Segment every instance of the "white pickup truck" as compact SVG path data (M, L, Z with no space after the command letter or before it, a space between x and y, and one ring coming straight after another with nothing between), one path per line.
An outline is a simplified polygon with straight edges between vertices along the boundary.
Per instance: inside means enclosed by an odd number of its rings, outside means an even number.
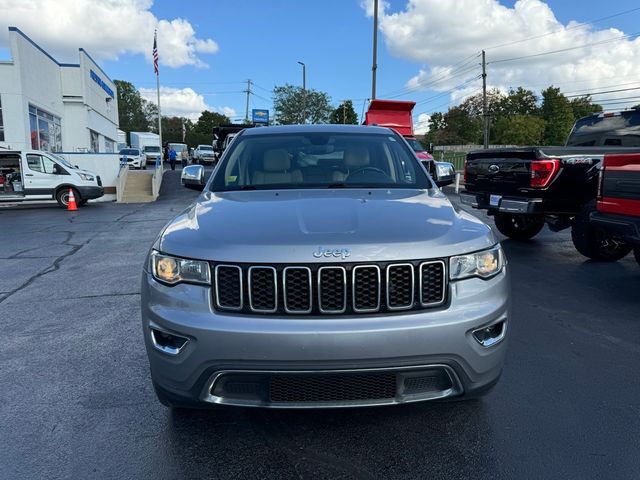
M216 159L214 151L213 146L209 145L198 145L194 151L193 158L195 163L204 164L208 162L214 164Z
M67 208L69 201L69 191L73 191L77 204L82 205L91 199L102 197L104 193L100 177L91 172L77 168L64 159L52 153L40 151L32 151L0 150L0 203L11 203L50 200L55 199L61 207Z

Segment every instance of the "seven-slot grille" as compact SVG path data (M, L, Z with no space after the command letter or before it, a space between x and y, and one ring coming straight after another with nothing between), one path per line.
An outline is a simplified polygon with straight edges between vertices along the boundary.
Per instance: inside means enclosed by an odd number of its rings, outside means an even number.
M217 309L242 313L283 314L299 315L304 314L326 315L389 312L436 307L445 303L447 289L445 261L440 260L397 263L322 265L240 265L214 264L214 304Z

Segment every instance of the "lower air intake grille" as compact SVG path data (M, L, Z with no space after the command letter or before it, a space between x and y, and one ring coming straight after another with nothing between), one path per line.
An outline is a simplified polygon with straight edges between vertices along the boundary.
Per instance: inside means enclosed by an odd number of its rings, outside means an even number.
M380 374L322 375L307 376L297 375L285 375L272 377L270 383L270 402L287 403L332 402L366 400L388 399L396 396L396 375L392 373L378 373Z

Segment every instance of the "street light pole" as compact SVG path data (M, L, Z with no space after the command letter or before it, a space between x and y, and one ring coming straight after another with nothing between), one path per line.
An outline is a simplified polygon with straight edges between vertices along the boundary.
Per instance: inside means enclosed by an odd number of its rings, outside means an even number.
M372 74L372 93L371 98L373 101L376 97L376 82L377 60L377 41L378 19L378 0L374 0L374 15L373 38L373 51Z
M301 65L302 67L303 92L303 118L301 123L306 123L306 65L304 62L298 61L297 63Z

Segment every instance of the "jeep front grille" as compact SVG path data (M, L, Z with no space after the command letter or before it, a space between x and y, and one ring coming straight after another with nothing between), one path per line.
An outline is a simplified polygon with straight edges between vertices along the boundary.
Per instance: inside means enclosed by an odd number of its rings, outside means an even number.
M213 264L214 278L213 296L216 309L244 313L307 315L327 315L375 313L416 310L441 306L446 302L447 285L445 261L438 260L391 263L325 265L312 264L306 265L245 265Z

